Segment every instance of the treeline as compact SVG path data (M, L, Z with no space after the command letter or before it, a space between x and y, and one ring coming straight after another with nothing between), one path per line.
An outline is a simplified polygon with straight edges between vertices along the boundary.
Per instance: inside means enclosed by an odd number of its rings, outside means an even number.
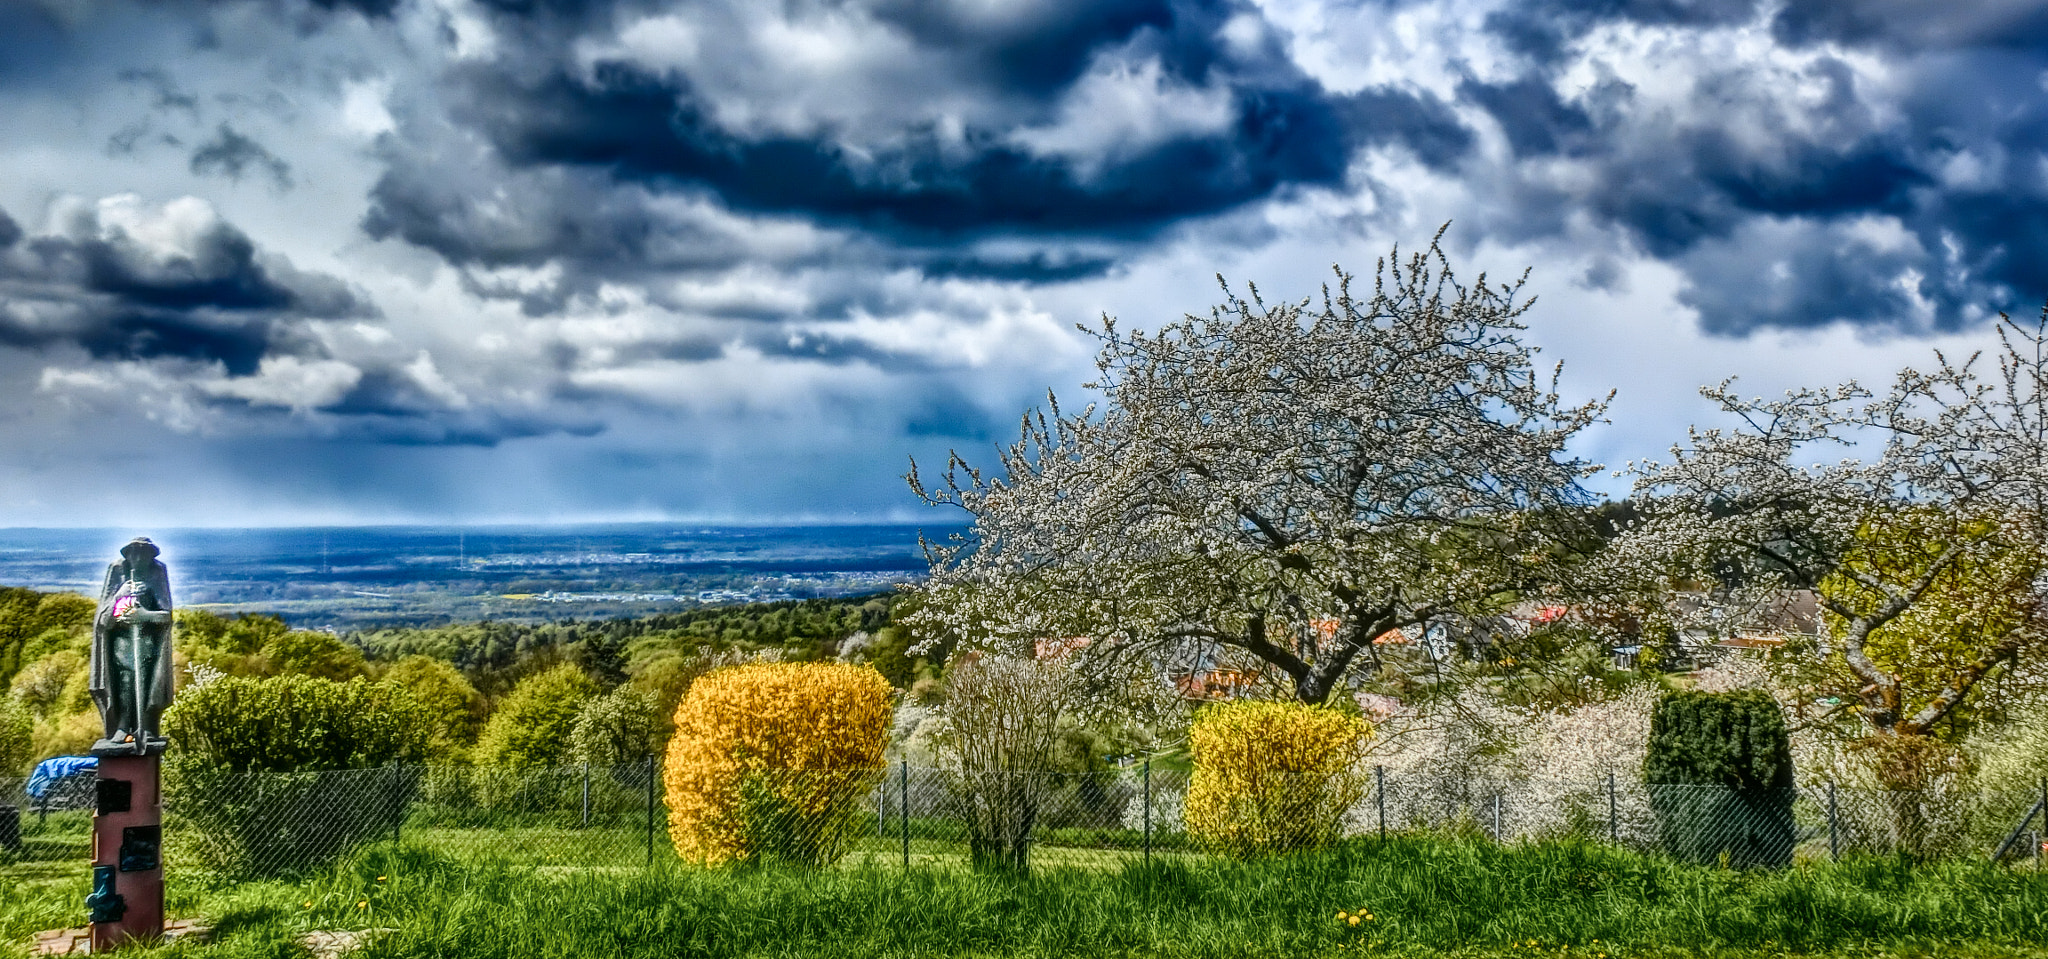
M255 685L288 680L308 696L302 681L397 685L419 704L419 760L515 765L612 760L643 755L666 737L675 705L697 677L720 665L755 659L798 661L837 659L872 664L901 690L936 683L939 663L912 654L909 632L895 622L896 593L846 598L810 599L690 610L644 618L538 624L486 622L344 634L292 629L279 617L261 614L224 616L202 609L177 610L174 652L181 699L246 703L266 694ZM0 776L17 774L43 757L84 752L101 731L87 685L93 601L81 595L0 588L0 740ZM221 696L190 695L217 682Z

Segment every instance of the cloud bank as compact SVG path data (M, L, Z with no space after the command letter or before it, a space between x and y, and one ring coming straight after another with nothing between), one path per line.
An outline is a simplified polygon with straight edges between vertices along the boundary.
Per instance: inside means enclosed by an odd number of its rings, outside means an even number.
M1689 386L1748 371L1768 384L1882 374L1934 343L1968 349L1997 311L2027 311L2048 296L2048 20L2033 3L1616 1L1597 4L1298 0L796 1L684 0L50 0L0 5L0 237L0 441L13 455L0 480L18 505L0 523L88 522L120 485L88 437L123 432L126 459L178 476L194 521L691 515L717 518L916 515L897 478L909 457L988 449L1049 386L1071 393L1085 377L1089 346L1071 327L1107 310L1139 326L1207 307L1217 270L1286 296L1310 293L1335 259L1361 271L1392 242L1417 243L1443 222L1471 272L1536 266L1536 335L1589 391L1620 383L1619 420L1593 451L1610 459L1654 454L1689 417Z

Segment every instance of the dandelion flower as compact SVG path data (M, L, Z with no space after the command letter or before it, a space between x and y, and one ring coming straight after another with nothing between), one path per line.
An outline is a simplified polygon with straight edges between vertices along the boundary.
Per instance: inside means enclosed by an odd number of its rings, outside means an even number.
M1336 920L1341 922L1348 918L1347 912L1339 911L1336 915Z
M367 907L367 900L362 900L358 902L357 907L360 909Z
M312 901L308 901L303 904L305 908L309 908L310 909L313 905Z
M382 882L386 880L386 876L381 875L376 877L376 882Z

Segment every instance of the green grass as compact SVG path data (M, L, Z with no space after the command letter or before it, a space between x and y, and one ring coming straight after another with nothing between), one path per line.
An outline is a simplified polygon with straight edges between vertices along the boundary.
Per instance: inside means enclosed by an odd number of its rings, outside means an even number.
M325 874L301 883L174 887L173 913L209 917L223 932L213 946L176 945L161 952L199 956L293 956L292 936L314 929L389 927L398 931L361 952L362 959L430 957L797 956L895 957L1582 956L1837 956L2048 957L2048 874L1975 862L1926 863L1861 858L1754 874L1704 868L1581 842L1499 847L1479 839L1410 836L1281 860L1245 863L1185 855L1066 868L1049 852L1030 878L980 876L952 867L903 869L885 856L830 870L724 869L607 867L530 869L462 861L419 844L372 846ZM36 929L74 922L84 884L66 879L0 899L0 937L14 945ZM1339 910L1372 914L1356 926L1336 920Z

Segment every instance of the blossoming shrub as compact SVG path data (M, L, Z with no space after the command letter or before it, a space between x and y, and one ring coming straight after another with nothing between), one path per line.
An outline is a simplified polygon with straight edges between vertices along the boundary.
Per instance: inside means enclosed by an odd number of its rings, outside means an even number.
M837 663L755 663L718 670L694 682L675 712L676 731L667 749L664 779L672 839L682 859L699 863L780 861L822 866L837 860L845 850L867 794L884 767L883 754L893 717L891 685L873 667Z
M1195 766L1184 804L1187 831L1200 842L1233 855L1250 856L1311 848L1330 842L1339 836L1346 813L1363 798L1369 779L1355 761L1372 733L1371 723L1360 717L1298 703L1245 701L1206 706L1196 717L1188 735Z

